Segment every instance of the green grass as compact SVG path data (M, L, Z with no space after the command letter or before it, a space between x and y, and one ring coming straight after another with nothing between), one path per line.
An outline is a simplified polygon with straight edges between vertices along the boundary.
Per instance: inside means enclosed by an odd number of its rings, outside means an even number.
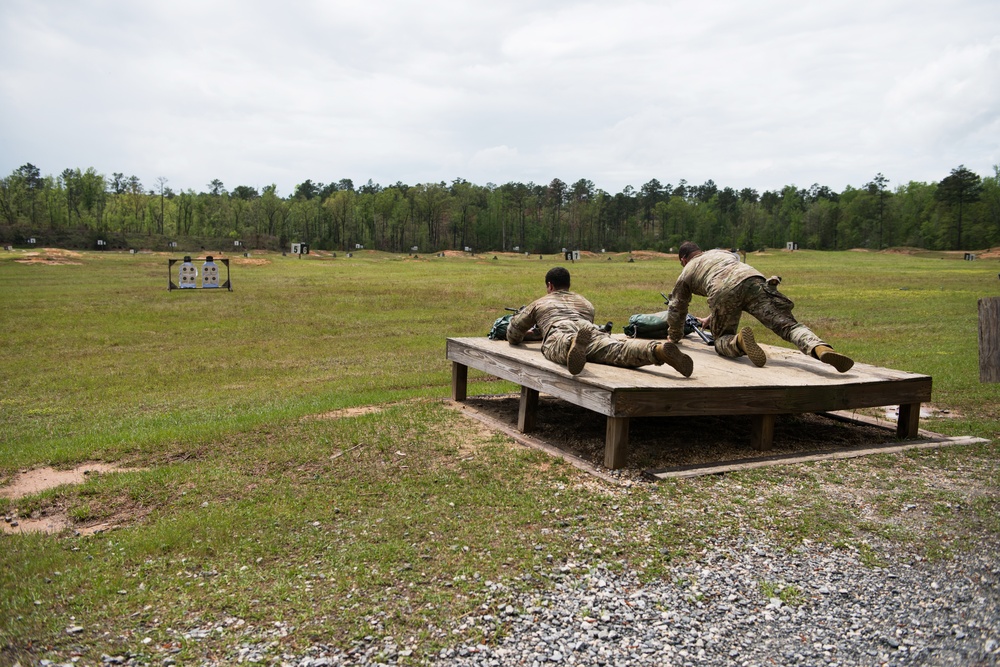
M236 628L292 628L280 643L289 653L315 642L343 646L370 634L415 646L414 662L442 644L438 629L482 606L486 580L530 588L554 564L638 569L648 578L666 575L671 562L694 557L711 538L754 530L792 549L807 539L853 549L871 566L884 564L883 542L938 559L1000 535L997 428L1000 387L978 383L977 298L996 293L997 263L870 253L775 252L749 258L762 272L780 274L800 320L859 361L933 375L934 403L959 417L921 425L941 432L989 438L989 444L769 469L624 489L592 480L561 461L518 446L469 422L445 405L451 378L444 338L485 334L504 307L524 305L542 293L544 272L559 261L533 258L404 257L363 251L352 258L263 256L266 265L232 264L233 291L167 291L167 255L83 253L72 266L15 263L24 253L0 254L0 349L0 477L39 465L66 467L93 460L116 462L133 470L92 477L83 485L48 490L16 501L0 497L0 512L24 515L62 510L77 524L109 520L125 527L91 536L29 535L0 537L0 663L124 653L157 662L174 649L179 663L221 656L238 643ZM631 314L658 311L680 268L676 260L627 261L620 255L572 264L573 286L597 305L597 319L621 329ZM513 385L470 370L470 394L512 391ZM762 582L763 596L799 604L797 588ZM195 641L182 632L215 624L231 628ZM784 344L751 320L762 343ZM926 478L946 479L947 489L926 482Z

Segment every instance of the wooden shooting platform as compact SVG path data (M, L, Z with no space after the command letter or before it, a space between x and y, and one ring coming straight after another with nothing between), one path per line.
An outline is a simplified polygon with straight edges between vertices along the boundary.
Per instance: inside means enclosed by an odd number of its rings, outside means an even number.
M469 367L521 385L517 427L524 434L534 429L540 392L607 416L604 466L613 469L624 467L628 451L629 418L636 417L729 415L752 415L752 445L763 452L772 446L775 415L851 410L859 408L898 405L897 438L917 438L921 403L931 400L932 377L858 363L846 374L790 348L762 345L768 356L766 367L756 368L747 358L729 359L721 357L710 347L687 338L680 347L694 360L694 373L686 379L668 366L648 366L632 370L588 362L582 373L573 377L565 367L547 361L541 353L541 342L528 342L514 347L503 341L477 338L447 338L447 359L452 361L452 400L466 401Z

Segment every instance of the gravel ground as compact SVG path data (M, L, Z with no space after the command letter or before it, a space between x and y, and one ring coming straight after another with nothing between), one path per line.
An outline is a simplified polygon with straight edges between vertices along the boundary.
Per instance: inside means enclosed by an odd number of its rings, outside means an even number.
M602 566L564 564L524 577L529 592L516 592L505 584L484 581L480 613L463 618L450 628L429 628L438 638L475 636L500 638L486 643L456 643L429 657L419 658L411 646L397 644L393 638L367 637L346 650L318 643L300 654L283 653L281 639L295 629L276 622L272 627L240 631L240 623L194 628L181 633L187 643L219 632L233 636L234 644L224 657L199 663L203 665L260 664L287 667L331 667L339 665L431 665L435 667L461 667L591 665L619 667L654 665L663 667L709 665L755 666L790 665L860 666L885 665L1000 665L1000 559L995 544L931 563L900 553L886 568L865 565L856 551L808 543L793 553L748 538L735 542L716 542L696 558L669 568L666 576L643 584L634 572L615 573ZM150 660L106 655L105 664L175 664L170 656Z
M1000 665L1000 563L995 546L964 554L948 561L899 563L884 568L862 565L856 552L811 544L793 554L748 541L738 544L716 544L696 561L671 568L668 578L643 584L632 574L614 574L604 570L578 571L567 565L552 573L555 586L546 592L512 598L505 607L465 621L491 632L503 625L506 637L494 647L465 645L441 651L438 666L535 665L910 665Z

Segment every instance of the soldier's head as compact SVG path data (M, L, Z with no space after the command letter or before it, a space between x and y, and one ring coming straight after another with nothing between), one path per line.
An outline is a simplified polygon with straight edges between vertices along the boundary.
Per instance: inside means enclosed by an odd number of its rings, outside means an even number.
M689 241L685 241L680 246L678 252L678 257L683 267L690 259L692 259L702 252L700 248L696 243Z
M570 273L565 267L554 267L547 272L545 278L546 287L549 292L559 290L568 290L570 287Z

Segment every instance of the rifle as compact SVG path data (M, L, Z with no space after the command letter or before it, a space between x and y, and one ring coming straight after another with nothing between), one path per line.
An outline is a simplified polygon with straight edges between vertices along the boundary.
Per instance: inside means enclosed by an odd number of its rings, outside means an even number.
M702 341L707 345L714 345L714 338L712 334L706 332L701 326L698 320L692 314L687 314L685 321L685 328L691 327Z
M698 319L690 313L686 315L684 328L686 333L689 329L694 331L705 345L714 345L714 336L703 329ZM669 305L669 298L661 292L661 296L664 300L664 303Z

